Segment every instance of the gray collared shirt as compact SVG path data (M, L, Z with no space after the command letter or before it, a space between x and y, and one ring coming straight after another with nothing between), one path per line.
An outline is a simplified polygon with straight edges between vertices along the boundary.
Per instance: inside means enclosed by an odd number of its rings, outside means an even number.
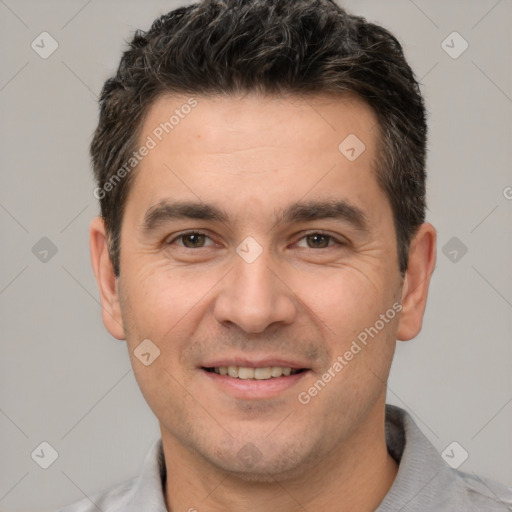
M419 429L406 411L395 406L386 405L386 438L388 451L399 463L399 470L393 485L375 512L438 512L442 511L459 512L512 512L512 489L493 481L468 474L451 468L442 458L435 448ZM93 495L58 512L96 512L100 510L104 512L167 512L164 496L164 486L166 471L161 439L157 439L145 459L142 470L139 476L106 491Z

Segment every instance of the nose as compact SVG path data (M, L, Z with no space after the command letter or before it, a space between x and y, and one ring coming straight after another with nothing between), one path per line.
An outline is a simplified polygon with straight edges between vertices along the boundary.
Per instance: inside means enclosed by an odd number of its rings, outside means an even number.
M251 333L261 333L273 324L278 323L285 325L293 323L297 313L296 301L293 292L287 285L284 279L278 276L276 265L272 265L271 256L267 251L263 251L257 259L250 263L235 254L233 270L227 274L218 293L214 308L214 314L218 322L235 324L246 332Z

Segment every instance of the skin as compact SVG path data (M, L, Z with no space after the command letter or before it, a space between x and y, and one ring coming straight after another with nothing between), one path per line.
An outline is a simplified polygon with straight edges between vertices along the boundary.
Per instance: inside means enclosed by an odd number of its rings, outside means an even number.
M376 181L375 168L378 127L374 111L354 96L266 97L257 94L233 97L197 97L198 104L140 163L126 204L121 233L121 276L116 280L107 250L103 219L93 219L90 232L91 258L101 295L104 323L114 338L126 339L135 376L143 394L159 421L167 469L165 494L168 510L249 511L344 510L373 511L388 492L397 473L397 464L386 451L384 424L386 384L397 340L413 339L421 329L431 274L435 266L436 238L434 226L424 222L411 243L406 277L399 274L395 231L390 203ZM206 361L237 356L257 360L268 356L298 359L307 370L294 384L272 396L236 396L200 368ZM274 214L297 200L346 199L363 211L368 221L368 230L361 231L345 220L329 219L276 224ZM155 232L143 233L142 226L146 211L164 198L209 202L223 208L231 217L227 223L209 220L185 219L163 222ZM298 394L309 389L347 351L358 334L374 324L395 303L403 307L322 390L305 405L298 400ZM156 100L145 118L140 138L141 142L188 99L168 96ZM348 134L357 134L367 149L351 163L337 148ZM162 351L149 366L142 365L133 352L148 337ZM250 264L234 250L250 235L264 251ZM199 230L207 235L196 248L189 238L175 238L186 230ZM334 238L307 238L319 231Z

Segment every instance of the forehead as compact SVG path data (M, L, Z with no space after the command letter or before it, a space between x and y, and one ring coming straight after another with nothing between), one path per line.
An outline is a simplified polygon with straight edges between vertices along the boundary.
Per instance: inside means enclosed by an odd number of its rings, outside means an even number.
M143 136L152 134L158 143L163 139L174 139L177 145L185 140L191 146L199 145L205 151L228 147L233 151L253 149L264 145L267 149L275 145L277 150L289 147L317 150L321 148L337 151L340 140L350 133L357 134L371 147L378 128L377 118L372 108L353 93L300 96L293 95L277 96L250 93L242 95L182 96L166 95L155 100L148 110L142 129Z
M148 109L139 137L139 146L150 145L151 149L138 164L130 195L148 208L171 196L186 199L202 200L212 203L219 202L232 208L238 207L249 213L248 203L257 204L260 209L270 206L275 215L275 204L303 198L311 199L329 195L351 196L352 202L365 199L371 208L371 196L378 192L374 169L377 161L376 147L379 134L377 119L371 107L353 94L275 97L250 94L242 96L161 96Z

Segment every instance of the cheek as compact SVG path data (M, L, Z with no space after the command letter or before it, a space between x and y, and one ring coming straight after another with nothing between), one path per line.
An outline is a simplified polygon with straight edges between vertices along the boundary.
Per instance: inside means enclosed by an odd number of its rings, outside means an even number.
M127 287L127 292L129 299L129 310L135 325L142 327L155 334L161 335L176 325L199 304L201 299L212 286L209 282L208 273L198 272L192 273L169 267L165 268L150 266L132 274Z
M133 356L131 356L134 375L140 390L145 400L157 418L164 421L168 424L179 424L184 421L188 415L187 410L194 412L197 407L192 395L187 392L188 385L181 375L177 374L176 369L169 364L165 350L161 354L150 366L145 366Z
M330 277L315 284L314 280L304 281L309 292L303 295L304 301L313 312L327 350L329 354L329 362L323 371L336 375L329 392L324 394L324 400L345 406L349 395L357 402L368 395L378 396L382 389L382 382L386 380L396 344L396 332L398 320L397 303L393 293L392 283L383 281L382 275L374 278L369 274L354 268L343 268L331 273ZM324 373L325 379L330 380L331 376Z
M393 300L393 294L385 290L392 290L390 282L383 282L383 276L363 271L359 268L344 266L316 276L308 276L303 274L293 289L297 289L302 302L322 321L328 337L353 335L376 321L382 313L392 306Z

